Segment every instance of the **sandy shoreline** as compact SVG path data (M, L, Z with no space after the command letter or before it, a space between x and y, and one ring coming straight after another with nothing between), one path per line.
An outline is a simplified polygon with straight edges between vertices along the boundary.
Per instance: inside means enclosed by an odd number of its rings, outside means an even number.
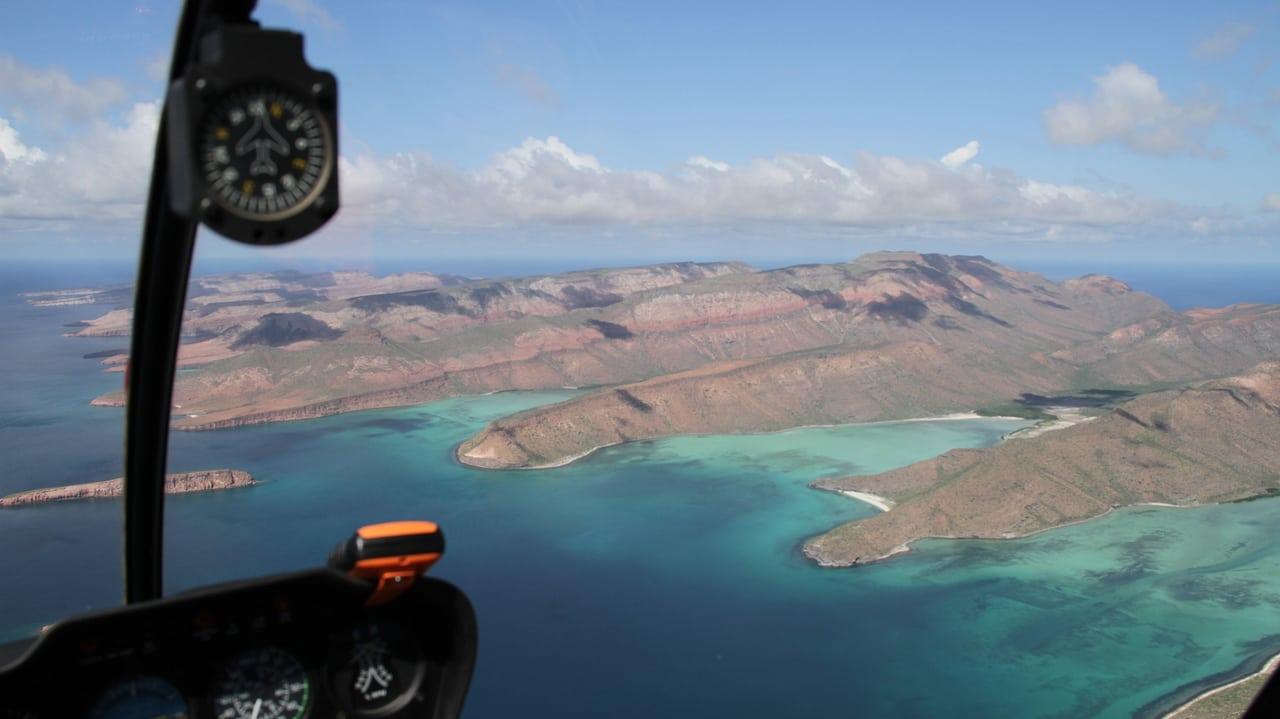
M1080 408L1063 406L1052 406L1043 408L1044 412L1053 416L1053 419L1043 420L1029 427L1017 430L1007 435L1005 439L1030 439L1052 431L1062 430L1097 418L1100 414L1085 414Z
M1022 417L981 415L975 412L961 412L938 416L876 421L800 425L777 430L756 432L713 432L670 435L609 443L592 447L584 451L568 457L548 463L513 467L493 468L471 463L465 454L455 451L455 459L462 465L478 469L527 470L552 469L565 466L586 457L600 449L635 442L649 442L682 437L739 436L772 435L810 429L861 426L877 426L895 424L926 422L970 420L1026 420ZM888 511L882 504L887 503L892 507L892 501L875 495L866 495L873 498L877 501L855 497Z
M1173 719L1188 710L1197 703L1235 687L1261 675L1266 675L1276 670L1280 665L1280 653L1272 657L1257 671L1230 682L1206 691L1198 695L1162 716L1161 719Z
M840 494L844 495L871 505L879 509L884 512L888 512L894 505L893 501L881 496L866 492L851 490L838 490Z
M911 551L911 545L922 540L975 541L999 541L1027 539L1045 533L1098 520L1118 510L1133 507L1152 507L1174 509L1190 509L1209 506L1218 503L1186 504L1176 504L1156 502L1147 502L1111 507L1099 514L1066 522L1020 534L1010 533L995 537L969 536L946 536L934 535L918 537L905 544L898 545L886 554L850 564L828 562L805 551L805 555L821 567L828 568L851 568L877 563L895 556ZM868 493L851 490L840 490L811 485L816 489L836 492L878 506L869 498L874 498L889 504L889 508L881 508L887 512L893 505L893 501Z

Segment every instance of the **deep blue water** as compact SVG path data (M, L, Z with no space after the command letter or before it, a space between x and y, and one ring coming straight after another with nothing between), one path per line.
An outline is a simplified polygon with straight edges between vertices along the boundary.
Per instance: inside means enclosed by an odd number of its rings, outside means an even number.
M467 715L475 717L540 716L1126 716L1172 692L1280 648L1280 499L1188 510L1130 509L1093 522L1011 542L926 542L906 556L868 568L823 571L798 555L803 538L875 510L805 485L819 476L884 470L958 446L987 446L1019 423L992 420L817 428L770 435L678 438L606 449L568 467L539 472L482 472L456 465L451 448L491 418L566 396L564 392L510 393L296 423L173 436L171 470L243 467L265 483L249 489L169 499L167 588L172 591L213 581L319 564L332 545L362 523L412 516L441 520L451 549L437 572L470 592L481 615L481 658ZM80 356L122 341L61 338L61 324L96 315L101 307L31 309L14 292L127 279L127 267L27 268L0 274L0 330L7 360L0 411L0 493L119 475L120 411L86 406L121 380ZM120 504L104 500L0 512L0 536L19 538L0 559L0 637L21 635L70 612L115 604L120 592ZM1182 290L1174 305L1266 300L1275 287L1247 274L1208 288L1158 275L1145 281Z

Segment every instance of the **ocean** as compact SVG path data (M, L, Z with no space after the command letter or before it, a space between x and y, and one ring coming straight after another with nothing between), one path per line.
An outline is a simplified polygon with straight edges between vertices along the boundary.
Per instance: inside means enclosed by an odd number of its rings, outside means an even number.
M821 570L799 554L803 539L877 510L854 500L807 487L818 477L881 471L960 447L988 446L1025 422L989 419L810 428L763 435L682 437L608 448L554 471L495 472L464 468L452 459L453 446L495 417L568 397L569 391L504 393L299 422L172 436L171 471L232 467L250 471L263 484L240 490L168 499L165 589L172 592L212 582L322 564L329 549L363 523L401 518L437 519L448 537L449 552L433 572L468 591L479 612L481 647L466 716L671 716L1120 717L1149 713L1280 650L1280 498L1191 509L1129 508L1091 522L1012 541L923 541L909 554L869 567ZM0 327L6 361L0 415L0 493L119 476L122 412L86 404L121 381L83 354L127 344L125 340L62 338L63 324L97 315L102 307L32 308L17 292L128 280L128 268L69 264L0 270ZM0 639L28 635L61 616L120 602L120 502L105 500L0 511L0 533L9 548L0 558ZM1158 273L1134 279L1104 267L1137 286L1159 287L1174 306L1279 300L1276 283L1249 269L1208 286Z

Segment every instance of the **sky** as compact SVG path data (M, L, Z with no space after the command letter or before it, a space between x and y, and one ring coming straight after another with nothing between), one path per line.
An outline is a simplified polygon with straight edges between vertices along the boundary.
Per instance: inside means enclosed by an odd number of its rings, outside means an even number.
M1280 263L1280 2L871 3L867 2L430 2L423 0L261 0L257 16L266 25L303 31L309 60L339 76L342 212L314 237L273 251L274 257L581 258L583 262L734 259L761 262L844 259L874 249L911 249L1034 259ZM0 5L0 247L8 257L123 258L135 254L177 8L173 3L49 0ZM199 239L202 255L231 258L252 252L206 232Z

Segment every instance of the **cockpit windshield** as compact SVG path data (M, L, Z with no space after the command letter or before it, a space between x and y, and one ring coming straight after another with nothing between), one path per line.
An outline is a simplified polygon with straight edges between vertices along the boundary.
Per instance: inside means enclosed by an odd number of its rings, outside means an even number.
M430 570L471 597L481 638L465 716L1239 717L1280 660L1280 162L1280 16L1263 2L1142 9L1089 4L482 3L261 0L257 20L304 33L309 79L297 88L257 81L214 93L192 74L177 107L168 87L178 4L58 1L0 6L0 324L5 362L0 378L0 641L19 640L71 615L121 604L123 434L140 238L162 113L192 112L194 190L172 203L200 217L172 393L163 538L165 593L317 566L355 528L393 520L431 520L447 532L449 552ZM363 687L355 717L399 712L370 668L328 682ZM261 702L217 705L226 717L266 717ZM291 658L253 654L249 660L302 676Z

